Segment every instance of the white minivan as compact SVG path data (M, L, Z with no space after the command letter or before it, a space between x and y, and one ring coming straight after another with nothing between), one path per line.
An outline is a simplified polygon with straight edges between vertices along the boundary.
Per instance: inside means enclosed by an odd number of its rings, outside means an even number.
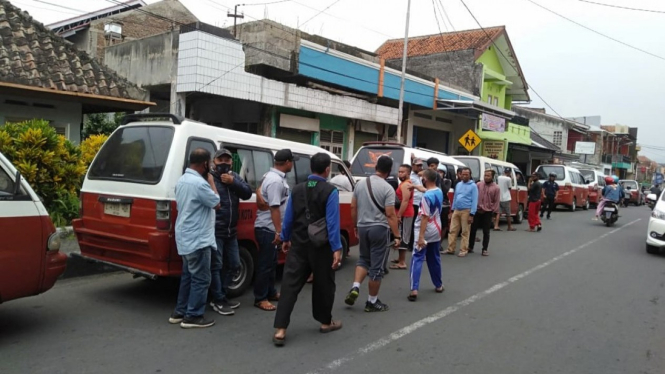
M589 193L588 182L578 169L569 166L558 164L539 165L536 171L541 182L548 180L551 173L556 174L556 181L559 186L559 192L558 197L555 202L555 205L565 205L571 211L575 211L578 207L588 211L590 205L589 198Z
M355 154L351 162L351 171L356 181L366 177L375 173L375 168L377 159L382 156L390 156L393 160L393 168L391 174L391 178L397 178L400 165L405 164L412 165L412 155L426 162L430 158L435 157L440 161L440 165L446 166L446 176L450 179L454 179L458 168L466 166L463 163L445 154L421 148L410 148L400 143L390 142L365 142L361 148Z
M180 276L182 265L175 243L174 230L176 214L175 185L187 167L188 155L196 148L206 148L212 155L223 146L233 154L233 171L239 174L255 192L262 177L273 164L274 153L281 149L289 148L299 159L295 161L293 171L287 174L287 181L291 187L306 180L310 172L310 157L316 153L324 152L332 156L332 171L340 171L349 178L349 184L354 185L350 172L339 157L319 147L215 127L169 114L151 113L128 115L122 124L108 139L92 162L81 189L81 215L73 224L82 255L86 259L107 264L150 279L167 276ZM250 200L240 202L237 232L240 249L241 268L228 292L235 296L241 294L251 283L258 247L254 235L254 223L257 209L255 193ZM358 243L351 221L350 210L352 192L340 191L340 231L345 252ZM285 256L281 254L279 260L282 264Z

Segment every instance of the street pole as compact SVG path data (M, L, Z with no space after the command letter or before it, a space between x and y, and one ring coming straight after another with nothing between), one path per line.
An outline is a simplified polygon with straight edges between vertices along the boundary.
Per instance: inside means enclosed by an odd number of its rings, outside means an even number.
M234 13L232 14L228 12L227 13L227 17L231 17L234 18L234 29L233 33L234 37L237 37L237 21L240 17L240 19L244 19L244 14L238 14L238 6L244 5L246 4L238 4L234 6Z
M398 110L397 131L397 142L400 143L402 138L401 134L402 130L403 115L404 97L405 83L406 69L408 46L409 23L410 15L410 10L411 0L408 0L407 6L406 21L404 42L402 64L400 91Z

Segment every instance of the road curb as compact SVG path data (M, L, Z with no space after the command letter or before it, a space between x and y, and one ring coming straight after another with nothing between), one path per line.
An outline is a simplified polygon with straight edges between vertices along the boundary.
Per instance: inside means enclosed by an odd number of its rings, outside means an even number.
M95 275L113 272L118 272L117 268L99 263L88 261L75 254L80 254L80 251L77 240L71 227L57 228L61 236L61 243L60 252L68 256L66 270L60 277L60 279L64 279Z

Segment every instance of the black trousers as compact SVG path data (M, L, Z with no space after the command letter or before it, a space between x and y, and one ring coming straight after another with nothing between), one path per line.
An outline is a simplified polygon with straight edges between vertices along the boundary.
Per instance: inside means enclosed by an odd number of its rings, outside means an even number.
M555 206L555 198L553 197L546 197L541 207L541 211L540 216L542 217L545 211L547 211L547 217L550 217L553 210Z
M490 232L492 225L493 212L476 212L476 214L474 217L470 232L469 241L469 250L473 250L475 243L476 233L479 228L483 230L482 250L487 251L490 239Z
M409 251L413 249L413 245L417 242L417 238L414 238L415 221L418 216L419 210L419 205L413 205L414 209L414 217L413 222L411 226L411 243L407 243L407 247Z
M321 248L315 248L308 244L300 245L294 243L288 254L284 267L280 298L276 312L274 328L287 328L290 323L290 318L298 297L310 274L313 274L312 301L312 312L314 319L323 324L330 324L332 319L331 311L333 306L336 287L335 280L335 272L332 268L333 262L333 253L329 247Z
M444 207L446 208L442 208L441 214L440 216L441 220L442 238L446 234L448 226L448 221L450 209L450 207Z

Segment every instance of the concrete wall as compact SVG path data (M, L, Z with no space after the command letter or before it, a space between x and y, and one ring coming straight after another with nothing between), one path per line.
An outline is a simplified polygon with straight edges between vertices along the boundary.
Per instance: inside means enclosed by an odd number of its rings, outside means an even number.
M175 80L174 72L176 68L178 51L179 35L177 31L172 31L138 40L120 44L106 48L104 61L107 66L140 87L170 84Z
M459 152L460 145L458 139L469 130L475 128L477 121L456 116L446 113L429 110L420 110L418 111L410 111L408 119L407 132L405 144L412 146L413 144L414 126L431 130L439 131L448 133L447 145L440 142L446 142L445 136L433 137L433 139L429 139L426 148L439 151L446 151L449 155L467 154L467 151ZM422 115L426 115L431 117L431 119L423 118L414 114L417 112ZM479 154L481 147L477 147L472 154L476 155ZM442 122L436 118L447 120L452 123ZM427 134L437 134L428 131Z
M435 54L424 56L409 57L407 60L407 69L433 77L437 77L444 84L454 88L462 89L480 97L481 85L483 78L483 66L474 62L474 50L466 50L461 51ZM401 69L401 59L386 61L389 65L397 69Z
M554 143L554 131L562 131L562 140L560 145L556 144L560 149L561 151L566 152L568 141L568 132L569 128L567 124L564 120L558 119L538 113L517 107L513 107L513 109L518 115L529 119L529 124L532 130L539 134L543 138L553 143Z
M51 125L61 132L71 141L78 144L80 140L81 125L83 120L82 115L82 107L81 103L38 99L33 99L27 96L23 97L17 96L4 96L0 95L0 125L4 125L6 121L21 121L33 119L43 119L49 121ZM18 101L26 105L6 104L6 100ZM35 104L40 105L49 105L54 107L52 108L35 107Z

